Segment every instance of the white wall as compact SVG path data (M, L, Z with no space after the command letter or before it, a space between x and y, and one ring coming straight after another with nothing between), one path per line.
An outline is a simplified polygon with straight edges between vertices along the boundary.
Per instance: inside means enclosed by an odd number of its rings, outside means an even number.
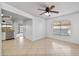
M48 37L54 38L57 39L71 42L76 43L78 43L79 45L79 12L71 14L58 17L50 19L47 20L47 31ZM71 23L71 27L72 35L68 37L69 36L59 36L53 35L53 31L52 26L53 21L55 21L56 20L70 20Z
M33 18L32 20L27 20L22 23L24 26L24 33L23 33L25 38L27 39L31 39L32 41L40 39L46 37L46 21L43 19L39 18L35 17L37 18ZM21 24L22 21L15 21L14 24L15 33L15 37L16 39L16 35L18 32L18 24Z
M46 36L46 31L45 20L43 19L38 18L34 18L32 21L33 31L32 29L32 34L33 38L32 36L33 41L36 40L43 38Z
M25 38L27 39L31 39L32 41L40 39L46 37L46 21L43 19L38 18L34 18L31 20L24 21L23 26L24 24L24 33L23 33ZM19 22L23 22L21 21L15 21L14 24L15 34L14 32L15 36L15 39L17 35L16 35L18 32L18 24L22 24Z
M32 20L27 20L26 18L26 21L21 20L17 21L14 21L14 31L15 29L14 34L15 39L16 38L21 34L22 34L25 39L31 39L32 41ZM23 26L23 33L19 33L18 34L19 29L18 31L19 28L18 27L21 23Z
M27 40L28 39L32 40L32 20L27 20L24 25L24 36Z
M18 32L18 24L15 20L13 24L14 32L14 37L15 39Z

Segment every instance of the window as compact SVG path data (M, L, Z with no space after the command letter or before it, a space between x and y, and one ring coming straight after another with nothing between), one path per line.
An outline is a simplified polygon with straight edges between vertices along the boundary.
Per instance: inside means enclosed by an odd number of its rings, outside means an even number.
M71 35L71 25L70 21L66 20L63 20L59 21L54 21L53 24L53 34L56 35L69 36Z

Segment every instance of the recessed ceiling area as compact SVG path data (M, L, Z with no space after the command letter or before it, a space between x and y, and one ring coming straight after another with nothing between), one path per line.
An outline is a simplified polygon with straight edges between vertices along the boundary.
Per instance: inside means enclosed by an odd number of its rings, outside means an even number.
M8 4L21 10L34 16L35 16L47 19L55 17L62 15L71 13L75 12L79 10L79 3L77 2L5 2ZM37 9L40 8L45 9L44 6L44 5L48 6L53 5L55 5L55 9L53 10L56 10L60 12L59 14L52 13L51 16L41 15L39 14L43 12Z
M25 17L11 12L3 9L1 9L1 13L5 16L12 16L12 19L10 20L14 21L18 21L23 20L23 21L32 20L30 19Z

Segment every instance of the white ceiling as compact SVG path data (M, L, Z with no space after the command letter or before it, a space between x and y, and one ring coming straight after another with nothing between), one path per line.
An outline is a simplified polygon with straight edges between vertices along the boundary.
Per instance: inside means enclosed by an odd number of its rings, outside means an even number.
M6 3L19 9L32 15L36 16L47 19L50 18L56 17L62 15L71 13L75 12L79 10L79 2L6 2ZM52 13L52 15L51 16L39 15L39 14L43 12L37 9L41 8L44 9L43 5L44 7L44 5L48 6L51 5L55 5L56 6L54 10L56 10L60 12L61 13L57 14Z
M12 19L10 20L15 21L21 21L21 20L25 21L32 20L30 19L25 17L11 12L7 11L3 9L1 11L4 15L5 16L12 16Z

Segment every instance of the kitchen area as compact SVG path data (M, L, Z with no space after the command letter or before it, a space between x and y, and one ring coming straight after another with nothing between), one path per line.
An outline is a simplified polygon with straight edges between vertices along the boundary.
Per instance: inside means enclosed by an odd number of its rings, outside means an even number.
M10 40L14 39L14 35L13 24L12 26L13 23L11 19L12 19L12 16L7 15L3 14L3 10L1 15L2 17L2 37L3 39L1 40Z

